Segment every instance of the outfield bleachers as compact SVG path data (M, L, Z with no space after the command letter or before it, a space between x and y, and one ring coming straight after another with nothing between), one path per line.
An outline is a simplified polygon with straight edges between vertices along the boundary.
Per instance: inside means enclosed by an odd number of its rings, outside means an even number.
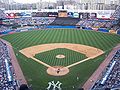
M101 20L80 20L76 25L81 27L85 27L98 28L102 28L111 29L112 25L112 22L111 21Z
M58 17L49 25L61 25L65 26L66 25L70 25L74 26L75 25L79 22L79 19L77 18L64 17Z

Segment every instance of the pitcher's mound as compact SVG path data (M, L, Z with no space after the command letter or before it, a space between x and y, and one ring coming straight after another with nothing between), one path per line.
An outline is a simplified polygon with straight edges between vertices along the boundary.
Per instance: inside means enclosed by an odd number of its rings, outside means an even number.
M69 74L69 69L67 67L59 66L55 66L48 68L47 71L48 74L54 76L63 76L67 74L68 72Z
M56 55L56 58L62 59L60 58L65 58L65 55L59 54L61 55Z

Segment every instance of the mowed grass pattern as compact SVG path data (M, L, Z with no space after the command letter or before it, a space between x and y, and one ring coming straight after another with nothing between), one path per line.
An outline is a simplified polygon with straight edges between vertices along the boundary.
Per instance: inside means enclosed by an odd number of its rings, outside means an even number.
M67 66L74 63L82 60L88 57L85 56L85 55L78 52L73 51L68 49L63 48L60 48L52 50L37 54L36 55L35 57L41 61L42 61L50 65L51 66ZM66 57L64 58L56 58L57 55L63 55Z
M45 90L47 87L49 82L53 80L56 82L59 81L62 83L62 90L77 90L78 87L82 86L85 82L91 75L96 69L104 59L106 54L115 46L119 43L120 43L120 36L112 34L108 34L97 32L92 31L88 31L69 29L56 29L52 30L41 30L37 31L23 32L10 35L4 36L2 38L10 42L12 45L14 49L15 53L19 54L18 55L17 57L24 74L26 79L27 79L29 85L32 84L33 90ZM57 77L49 76L46 72L46 67L36 62L31 59L26 58L25 56L18 52L20 50L27 47L43 44L47 44L45 43L73 43L86 45L96 47L101 49L105 51L106 53L103 55L96 58L92 60L90 60L75 66L75 67L70 68L70 73L62 77ZM79 77L79 80L76 79L76 77ZM72 60L74 60L74 57L72 57ZM71 59L69 62L70 63ZM62 63L61 65L63 65ZM73 87L74 85L74 89Z
M2 37L4 38L2 39L5 39L9 41L14 47L19 49L19 50L24 48L27 47L41 44L52 43L73 43L86 45L90 46L94 46L103 50L106 50L111 48L117 44L119 41L120 43L120 37L117 35L107 34L99 32L89 31L77 30L67 29L63 30L59 29L57 30L47 30L35 31L23 32L10 35Z

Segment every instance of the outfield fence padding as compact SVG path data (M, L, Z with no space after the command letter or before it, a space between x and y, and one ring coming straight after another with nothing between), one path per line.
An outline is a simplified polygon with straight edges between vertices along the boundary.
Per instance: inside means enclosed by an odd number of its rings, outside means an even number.
M108 32L110 31L104 28L99 28L98 31L104 32Z

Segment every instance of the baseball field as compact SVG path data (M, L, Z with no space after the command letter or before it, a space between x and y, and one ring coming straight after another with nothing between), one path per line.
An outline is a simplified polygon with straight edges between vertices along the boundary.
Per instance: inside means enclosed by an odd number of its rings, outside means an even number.
M71 29L55 29L51 30L39 30L24 32L3 36L1 38L10 42L13 47L15 53L22 70L27 81L29 85L32 85L33 90L60 90L61 87L62 89L63 90L77 90L79 86L80 88L85 83L105 58L112 49L114 47L119 43L120 43L120 36L113 34L104 33L92 31L79 30Z

